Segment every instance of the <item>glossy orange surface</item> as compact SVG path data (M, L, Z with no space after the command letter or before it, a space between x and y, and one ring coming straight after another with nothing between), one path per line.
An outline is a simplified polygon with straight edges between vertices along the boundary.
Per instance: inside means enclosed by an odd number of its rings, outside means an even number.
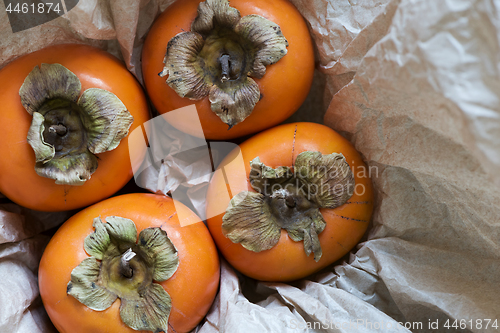
M101 88L114 93L125 105L134 118L130 131L131 132L149 119L149 111L145 95L139 83L120 61L108 53L90 46L71 44L64 44L49 47L14 60L0 70L0 100L2 107L0 111L0 157L0 192L16 203L32 209L44 211L56 211L69 210L86 206L108 197L124 186L132 177L131 163L140 163L145 153L143 142L131 142L125 137L116 149L97 155L99 166L89 181L82 186L56 185L54 180L38 176L35 171L35 155L26 138L32 118L21 104L19 90L25 79L35 66L45 63L59 63L69 69L80 79L83 91L89 88ZM134 146L134 156L129 155L129 144Z
M198 101L182 98L166 84L165 79L158 75L163 69L163 62L168 42L172 37L184 31L190 31L191 24L197 15L197 7L201 0L179 0L172 5L157 19L149 32L143 48L142 61L143 74L146 89L154 105L161 114L192 104L196 105L205 137L209 139L218 140L234 138L257 132L278 124L290 116L298 109L305 99L311 86L314 72L314 54L312 41L305 21L293 5L288 0L231 0L229 5L239 10L242 16L253 14L260 15L278 24L289 43L288 52L281 60L274 64L266 67L266 73L262 79L254 79L260 87L261 99L256 105L251 115L242 122L236 125L230 130L211 110L208 97ZM199 136L194 125L193 119L181 119L173 125L187 133Z
M172 198L151 194L129 194L111 198L89 207L75 215L61 226L46 248L40 263L39 274L40 291L45 308L56 328L62 333L126 333L138 332L124 325L119 316L120 301L116 300L110 308L99 312L90 309L65 292L72 271L84 259L89 257L84 249L84 238L93 232L92 222L94 218L100 216L103 221L108 216L119 216L133 220L139 232L148 227L160 227L165 231L177 250L179 258L179 267L170 279L160 283L172 298L172 307L169 319L169 332L188 332L193 329L208 311L215 297L219 282L219 260L215 245L205 225L201 221L181 228ZM198 217L190 211L188 220L199 221ZM181 203L175 203L183 209L188 210Z
M212 179L208 192L207 216L214 216L207 220L209 229L220 251L230 264L244 274L256 279L268 281L288 281L302 278L323 268L341 258L357 244L367 229L373 209L373 193L369 170L362 160L360 155L346 139L331 129L323 125L312 123L295 123L278 126L258 134L239 145L246 170L243 174L238 168L238 163L227 163L227 159L221 163L227 178L227 185L222 173L216 173ZM221 229L223 213L229 204L228 187L231 191L231 197L242 191L254 191L251 187L248 178L250 171L250 161L258 156L265 165L275 168L279 166L292 166L296 156L304 151L318 151L323 154L342 153L354 173L356 186L354 194L345 204L334 209L320 209L327 226L319 235L323 255L319 261L315 262L312 254L307 257L304 251L303 241L295 242L288 235L282 228L280 242L271 249L257 253L246 249L242 245L234 243L223 235Z

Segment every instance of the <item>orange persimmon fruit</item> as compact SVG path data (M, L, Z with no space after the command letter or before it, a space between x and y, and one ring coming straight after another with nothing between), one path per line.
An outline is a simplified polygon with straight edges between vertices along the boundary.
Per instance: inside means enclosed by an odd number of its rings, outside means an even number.
M208 0L204 2L197 0L178 0L157 18L147 36L142 53L142 65L145 87L156 109L162 114L195 103L204 133L197 133L197 122L180 115L171 124L186 133L214 140L231 139L260 131L278 124L293 114L304 101L311 87L315 65L313 45L306 23L295 7L287 0L230 0Z
M211 181L207 195L207 224L218 248L226 260L239 271L252 278L268 281L288 281L302 278L323 268L341 258L359 242L368 227L373 209L373 192L369 172L360 155L348 141L333 130L323 125L312 123L293 123L271 128L248 139L223 161ZM231 162L241 152L245 170L240 170L241 164ZM345 183L336 190L336 181ZM305 196L296 191L303 186ZM326 186L325 190L313 184ZM264 240L253 239L257 235ZM329 173L331 178L322 178ZM268 186L262 190L266 181Z
M123 323L120 306L129 308L135 318L130 321L141 324L149 318L142 311L145 306L160 304L157 289L147 301L141 299L151 285L162 288L171 298L171 308L159 307L157 311L148 311L161 317L170 311L168 319L168 332L189 332L200 322L209 310L218 289L220 271L218 255L215 245L206 227L194 213L180 203L167 197L153 194L126 194L104 200L77 213L60 227L47 246L41 260L39 270L39 286L43 303L53 323L61 333L98 332L115 333L138 332ZM113 291L117 290L119 300L114 296L103 311L92 310L70 294L74 290L77 296L83 293L81 283L100 292L98 296L108 292L102 288ZM160 260L156 257L167 251L160 239L165 232L177 253L173 257L177 262L177 268L168 261L162 260L159 269L168 268L171 272L166 280L151 282L151 275L146 274L152 267L148 263L151 257L155 266ZM132 270L129 277L121 276L121 271L113 271L114 256L130 247L137 255L130 260ZM93 259L96 266L93 272L78 276L76 267ZM131 224L136 226L128 236L133 240L124 241L127 237L116 237L118 231L129 228ZM179 221L180 209L188 225L181 226ZM112 239L105 244L94 243L107 238ZM129 222L128 226L119 225L120 219ZM129 285L139 286L136 291L127 289ZM162 327L156 327L148 331L161 331L167 324ZM96 275L90 283L88 277L92 274ZM144 276L149 276L149 282L142 281ZM158 247L150 245L160 240ZM152 230L148 239L144 234ZM152 256L146 253L153 248ZM109 231L102 237L103 229ZM103 251L102 259L97 260ZM153 277L160 276L155 272ZM138 329L141 333L147 330Z
M105 51L87 45L63 44L48 47L15 59L0 70L0 100L2 104L0 128L0 192L16 203L29 208L42 211L62 211L83 207L108 197L124 186L132 177L132 163L137 164L141 162L145 152L144 142L128 142L127 134L147 121L150 116L147 101L141 85L119 60ZM71 154L76 151L76 157L71 160Z

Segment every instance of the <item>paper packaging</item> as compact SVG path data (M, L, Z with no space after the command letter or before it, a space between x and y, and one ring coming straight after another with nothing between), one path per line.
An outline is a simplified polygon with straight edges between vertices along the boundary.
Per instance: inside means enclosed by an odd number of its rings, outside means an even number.
M363 155L373 173L376 197L373 225L365 242L352 252L348 261L331 267L309 278L292 284L258 282L241 276L222 260L221 290L205 321L195 331L208 332L443 332L447 322L451 332L496 332L494 324L500 325L500 159L500 35L499 4L491 1L329 0L304 1L292 0L309 24L317 47L319 64L314 87L325 89L312 91L306 104L292 119L319 119L327 106L324 123L345 135ZM27 31L12 34L2 3L0 7L0 67L17 56L54 43L77 42L98 46L122 58L132 72L140 78L140 52L143 39L154 17L173 1L95 1L82 1L65 16ZM36 266L47 237L34 235L62 221L61 217L47 220L36 218L32 213L10 204L0 208L0 331L37 333L53 331L37 297Z

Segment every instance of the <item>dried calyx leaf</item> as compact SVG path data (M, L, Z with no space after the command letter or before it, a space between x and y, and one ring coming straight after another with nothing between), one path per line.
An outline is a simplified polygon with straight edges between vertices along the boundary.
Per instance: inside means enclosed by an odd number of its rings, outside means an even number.
M105 90L95 88L87 89L80 97L81 85L76 75L60 64L42 64L40 67L36 66L26 78L19 92L22 104L33 117L27 138L35 153L36 160L35 171L41 176L54 179L56 184L81 185L90 178L97 168L98 164L95 154L111 150L117 147L120 141L126 136L133 121L133 117L116 95Z
M120 217L113 216L105 218L107 223L103 223L99 217L95 218L93 224L95 231L84 240L84 249L91 257L85 259L71 272L71 279L67 287L67 293L91 309L97 311L102 311L110 307L118 297L121 301L120 308L120 316L124 323L133 329L157 332L167 332L168 322L171 306L171 298L161 285L154 283L168 280L175 272L179 264L177 251L165 232L159 228L150 228L142 230L138 237L136 227L133 221Z
M354 176L342 154L335 154L323 155L319 152L306 151L298 155L295 161L294 172L288 167L279 167L274 169L263 164L258 157L251 161L251 169L249 177L250 184L256 192L244 191L237 194L230 202L223 219L222 230L224 235L235 243L241 243L243 247L255 252L263 251L274 247L279 241L282 229L286 230L290 238L296 241L304 241L304 249L307 255L314 252L314 260L319 261L322 255L322 251L318 236L324 229L326 224L320 212L319 208L335 208L344 204L352 195L354 187Z
M277 24L263 17L256 15L241 16L238 10L229 6L228 0L207 0L199 5L198 14L191 27L191 31L180 33L169 41L164 62L165 66L160 76L168 76L166 81L180 96L196 100L209 96L212 111L230 128L249 116L260 98L259 85L250 77L261 78L265 75L267 66L275 63L286 55L288 43Z
M272 190L273 186L277 185L282 184L289 181L293 178L293 173L290 167L280 166L275 169L267 166L261 162L259 157L257 157L250 162L251 170L250 169L249 180L251 185L254 190L258 192L268 196L272 194Z
M320 208L335 208L343 204L352 196L354 189L354 176L342 154L337 154L323 155L319 152L313 152L307 151L298 155L295 161L295 175L305 184L310 184L309 196Z

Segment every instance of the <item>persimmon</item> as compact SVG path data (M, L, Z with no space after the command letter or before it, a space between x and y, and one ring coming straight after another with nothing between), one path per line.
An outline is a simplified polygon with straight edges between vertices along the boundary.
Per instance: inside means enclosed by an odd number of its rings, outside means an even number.
M41 260L39 270L39 286L43 304L56 328L62 333L95 332L117 333L157 331L174 332L189 332L200 322L209 309L217 292L219 280L219 262L216 248L206 227L197 216L180 203L167 197L153 194L127 194L102 201L77 213L60 227L47 246ZM182 227L179 221L180 209L184 210L182 214L186 220Z
M140 126L149 119L149 110L145 95L139 83L120 61L107 52L86 45L65 44L48 47L16 59L0 70L0 100L2 104L0 130L0 191L13 201L23 206L40 211L61 211L83 207L108 197L124 186L132 177L131 163L140 163L145 153L143 142L129 142L126 137L128 132Z
M219 250L231 265L244 274L256 279L270 281L288 281L302 278L323 268L341 258L357 244L367 229L373 209L373 192L369 172L360 155L346 139L326 126L312 123L294 123L279 126L260 133L245 141L223 161L211 181L207 195L207 224ZM240 152L244 165L233 162Z
M157 18L147 36L142 53L142 65L145 87L156 109L162 114L195 103L204 133L198 133L193 121L181 115L172 120L172 125L189 134L216 140L235 138L262 130L278 124L294 113L304 101L311 87L314 70L314 56L313 45L306 23L297 10L288 0L230 0L209 0L202 2L198 0L178 0Z

